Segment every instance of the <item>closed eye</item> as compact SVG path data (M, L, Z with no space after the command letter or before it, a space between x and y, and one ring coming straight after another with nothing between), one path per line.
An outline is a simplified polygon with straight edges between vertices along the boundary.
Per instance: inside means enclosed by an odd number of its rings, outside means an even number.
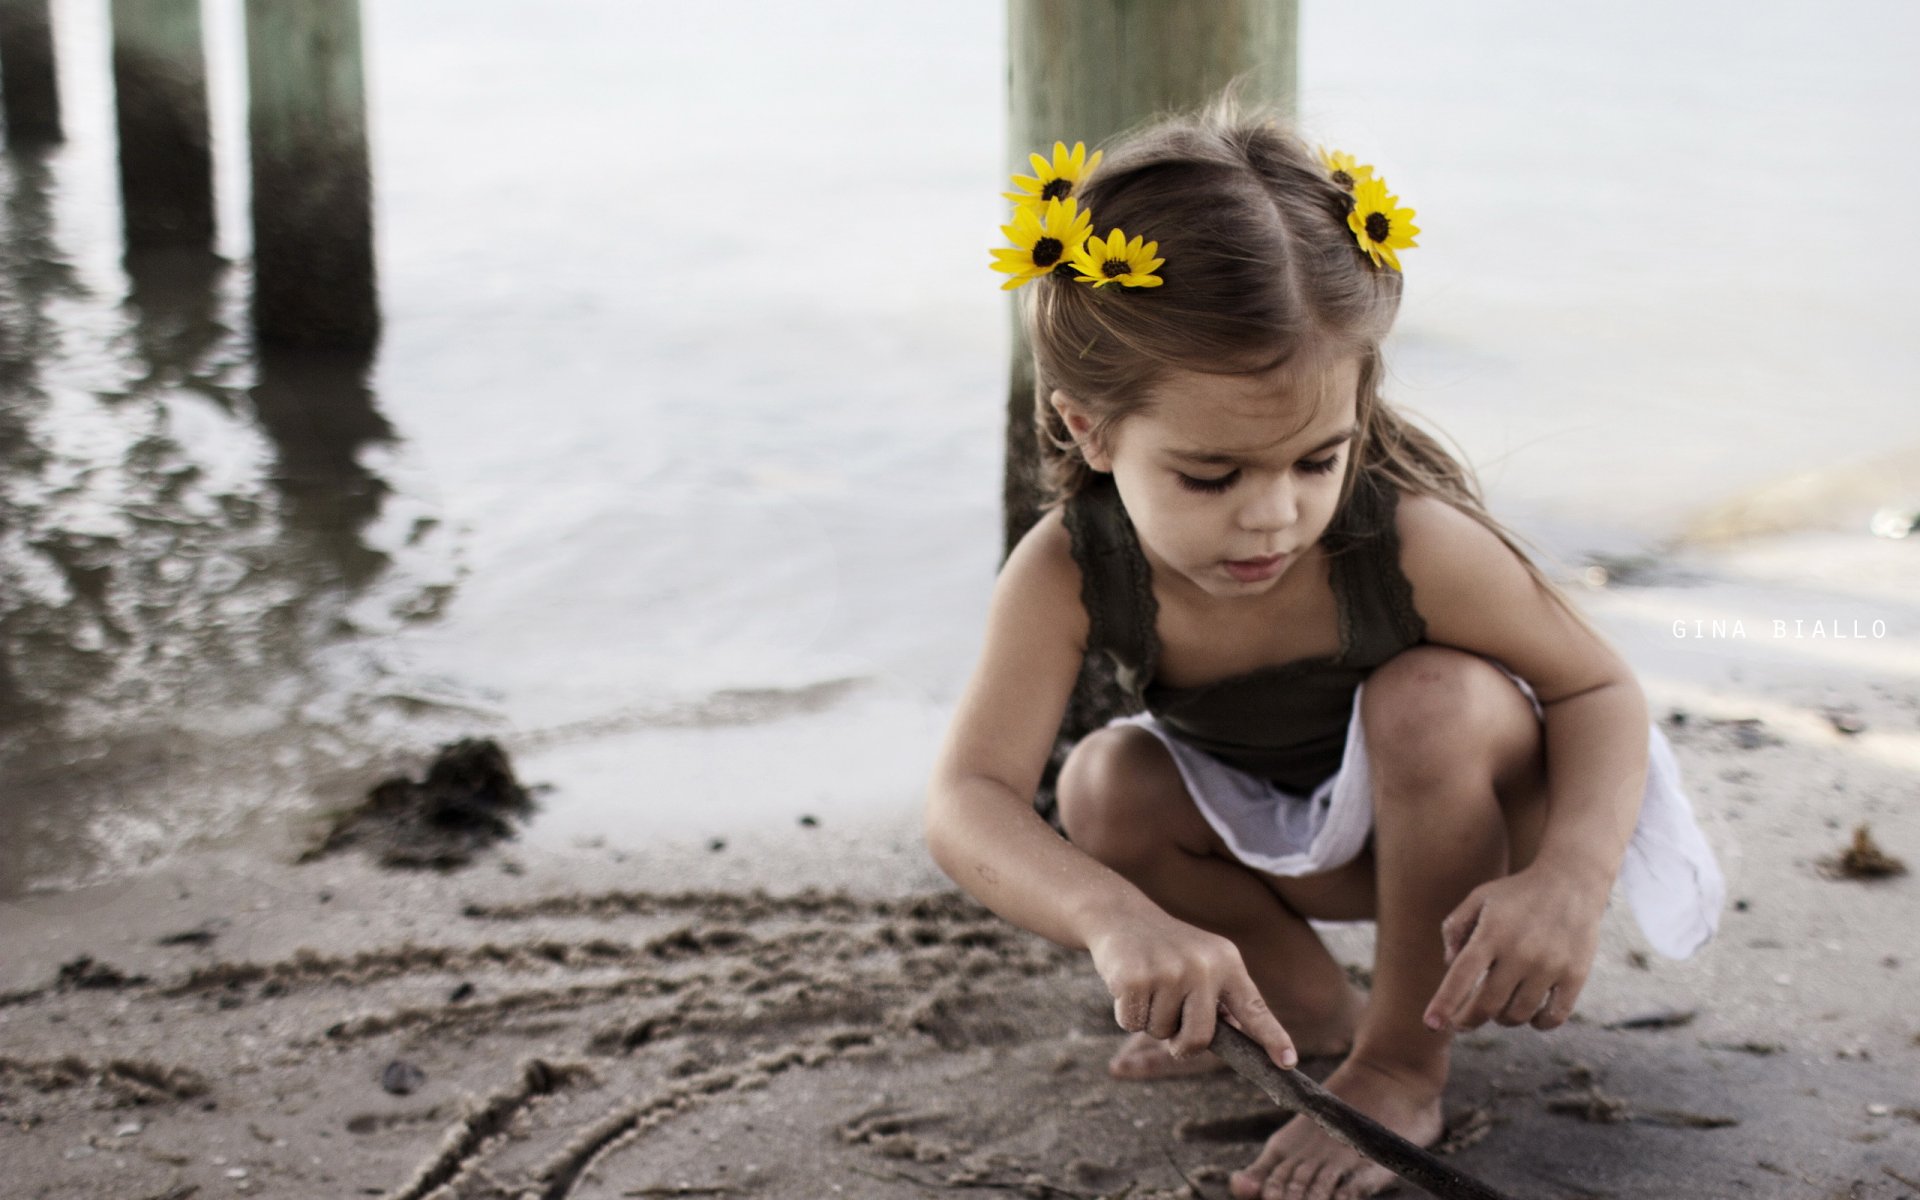
M1242 474L1237 468L1226 475L1212 478L1201 478L1188 475L1182 472L1175 472L1180 484L1184 489L1194 492L1210 494L1219 494L1229 490ZM1336 453L1323 459L1302 461L1297 464L1298 469L1308 474L1321 475L1333 472L1340 464L1340 455Z
M1210 479L1203 479L1176 472L1177 477L1182 487L1190 491L1215 494L1222 493L1229 489L1242 473L1238 468L1226 475Z

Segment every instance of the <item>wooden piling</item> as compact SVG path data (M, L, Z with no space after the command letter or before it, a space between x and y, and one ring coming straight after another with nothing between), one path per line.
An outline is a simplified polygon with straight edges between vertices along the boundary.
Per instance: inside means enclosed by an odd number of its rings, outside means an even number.
M4 116L7 144L11 146L41 145L63 141L49 0L0 0L0 115Z
M377 341L379 326L372 239L371 191L358 0L246 0L255 275L253 310L257 338L264 344L318 348L367 349Z
M1241 100L1293 112L1297 88L1297 0L1009 0L1009 173L1031 174L1028 154L1048 151L1055 141L1094 145L1157 114L1197 108L1237 79ZM1006 470L1003 489L1004 549L1007 554L1039 516L1038 451L1033 429L1034 379L1030 347L1016 318L1006 428Z
M206 75L199 0L112 0L113 67L125 236L129 250L155 246L211 244L215 222Z
M1029 153L1049 151L1055 140L1090 146L1162 113L1197 108L1236 80L1242 101L1293 113L1297 86L1297 0L1009 0L1009 169L1030 175ZM1004 440L1003 557L1037 521L1042 500L1034 423L1036 382L1030 347L1016 309ZM1084 662L1035 801L1043 815L1056 820L1054 786L1059 767L1073 743L1131 705L1104 655L1095 654Z

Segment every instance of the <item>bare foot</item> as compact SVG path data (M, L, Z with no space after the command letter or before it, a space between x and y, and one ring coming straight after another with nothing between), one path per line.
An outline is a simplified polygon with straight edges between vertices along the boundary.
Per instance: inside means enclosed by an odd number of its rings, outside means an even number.
M1109 1063L1109 1072L1115 1079L1148 1080L1194 1076L1226 1069L1225 1062L1209 1051L1184 1059L1175 1059L1168 1051L1164 1042L1143 1032L1130 1034ZM1356 991L1346 997L1347 1003L1337 1015L1311 1023L1299 1017L1284 1022L1302 1059L1327 1058L1346 1054L1350 1050L1359 1018L1364 1010L1364 1001Z
M1396 1184L1396 1176L1323 1133L1308 1117L1299 1116L1286 1124L1271 1137L1255 1162L1230 1177L1230 1193L1239 1200L1328 1200L1336 1195L1342 1200L1370 1196ZM1328 1090L1418 1146L1430 1146L1440 1138L1444 1124L1440 1087L1428 1078L1351 1058L1326 1080Z
M1225 1069L1227 1064L1209 1050L1185 1059L1176 1059L1167 1050L1166 1043L1142 1031L1129 1035L1121 1048L1109 1062L1108 1071L1114 1078L1132 1080L1150 1080L1199 1075Z

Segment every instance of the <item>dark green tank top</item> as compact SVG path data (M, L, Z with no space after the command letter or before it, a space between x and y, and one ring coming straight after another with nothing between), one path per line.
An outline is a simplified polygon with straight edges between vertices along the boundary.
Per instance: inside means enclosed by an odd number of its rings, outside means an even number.
M1424 638L1425 627L1412 602L1412 587L1400 571L1394 518L1398 489L1359 475L1347 502L1322 537L1339 621L1339 652L1270 666L1196 688L1173 688L1154 681L1160 647L1150 566L1109 474L1098 474L1086 490L1066 502L1063 515L1082 576L1082 597L1089 619L1089 650L1105 653L1114 663L1120 685L1179 739L1292 793L1304 795L1337 770L1343 755L1356 687L1375 667Z

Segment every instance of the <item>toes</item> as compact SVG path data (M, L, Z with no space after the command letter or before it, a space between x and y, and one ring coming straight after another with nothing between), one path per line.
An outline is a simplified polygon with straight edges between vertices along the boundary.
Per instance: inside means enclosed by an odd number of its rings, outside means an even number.
M1294 1162L1270 1175L1262 1195L1262 1200L1306 1200L1309 1188L1318 1170L1318 1164L1310 1162Z
M1122 1047L1109 1062L1109 1073L1118 1078L1141 1078L1149 1075L1159 1060L1171 1061L1157 1041L1142 1034L1135 1034L1128 1037Z
M1400 1180L1391 1172L1373 1163L1365 1163L1348 1177L1335 1194L1336 1200L1365 1200L1399 1184Z
M1270 1190L1277 1182L1284 1182L1284 1172L1278 1170L1285 1158L1285 1150L1280 1144L1280 1134L1274 1134L1253 1162L1230 1178L1230 1189L1237 1200L1253 1200L1279 1195Z
M1341 1165L1330 1161L1321 1165L1303 1194L1306 1200L1331 1200L1336 1188L1344 1179L1346 1172Z
M1133 1081L1173 1078L1203 1074L1222 1069L1226 1066L1218 1057L1207 1051L1185 1059L1174 1059L1164 1043L1145 1034L1133 1034L1108 1062L1108 1073L1114 1078Z

